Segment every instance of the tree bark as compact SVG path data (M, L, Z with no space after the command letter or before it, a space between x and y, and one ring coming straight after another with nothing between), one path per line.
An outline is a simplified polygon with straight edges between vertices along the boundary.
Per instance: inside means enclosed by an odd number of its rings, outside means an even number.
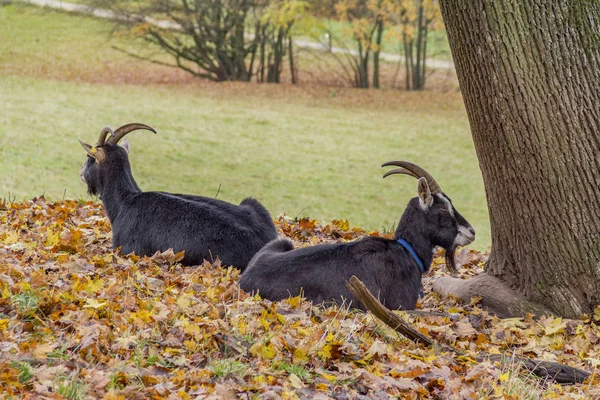
M356 87L361 88L368 88L369 86L368 61L369 57L369 51L368 46L364 49L360 38L356 38L358 45L358 59L356 72Z
M291 35L288 38L289 60L290 71L291 77L291 83L293 84L297 84L298 82L297 76L297 72L294 60L293 43L293 39Z
M423 45L423 29L424 11L423 0L419 0L417 8L417 22L416 20L417 29L415 42L416 44L416 63L413 67L413 72L412 76L413 80L412 89L415 90L422 90L423 88L421 81L422 76L421 73L422 52L423 50L422 43Z
M423 28L423 37L422 50L421 73L421 88L424 89L426 81L426 71L427 49L427 42L429 30L429 22L425 21Z
M413 40L408 40L407 36L404 33L403 35L404 51L405 55L406 77L406 90L410 90L411 88L413 70L412 45Z
M483 277L460 282L444 278L436 283L435 288L454 286L454 291L482 296L484 302L501 302L497 306L509 308L525 299L542 305L559 315L577 317L584 313L590 314L600 301L600 92L600 2L593 0L556 0L545 2L530 0L488 0L481 2L469 2L465 0L439 0L445 22L486 190L492 234L492 249ZM503 285L513 296L494 296L495 284ZM490 277L494 285L484 284Z
M373 54L373 79L372 77L373 88L380 88L380 84L379 77L380 79L379 65L382 42L384 27L384 22L382 18L379 18L377 22L376 32L376 48Z

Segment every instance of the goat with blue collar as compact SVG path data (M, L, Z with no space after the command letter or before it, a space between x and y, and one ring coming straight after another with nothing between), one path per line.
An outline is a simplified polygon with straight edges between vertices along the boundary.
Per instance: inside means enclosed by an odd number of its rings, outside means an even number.
M352 275L356 275L385 306L392 309L414 309L420 293L422 275L428 271L433 259L433 251L436 246L446 249L446 265L452 272L456 271L454 255L456 247L467 245L475 239L475 231L462 215L455 209L451 201L442 191L432 176L419 166L405 161L392 161L382 165L400 167L384 173L383 178L393 174L404 174L418 178L418 196L410 200L392 239L377 237L367 237L354 242L311 246L294 250L294 244L288 239L276 239L265 246L252 259L240 278L240 287L247 292L258 292L261 297L274 301L301 294L313 303L350 301L352 306L362 308L361 303L354 300L346 285Z

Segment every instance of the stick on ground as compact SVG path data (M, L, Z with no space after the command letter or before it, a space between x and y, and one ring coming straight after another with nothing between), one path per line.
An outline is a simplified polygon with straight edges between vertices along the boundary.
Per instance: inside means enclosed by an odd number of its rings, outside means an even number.
M429 337L420 333L401 317L387 308L373 296L366 286L356 276L352 276L347 285L353 296L363 304L366 309L393 329L412 341L416 343L422 343L430 347L436 342ZM481 362L485 360L498 361L504 364L508 362L515 361L522 364L527 370L539 377L551 379L558 383L563 384L583 383L591 374L588 372L559 363L539 360L532 360L512 355L500 355L496 354L492 355L485 353L474 357L477 361ZM448 344L440 344L443 349L453 352L458 355L466 355L463 351L459 350Z

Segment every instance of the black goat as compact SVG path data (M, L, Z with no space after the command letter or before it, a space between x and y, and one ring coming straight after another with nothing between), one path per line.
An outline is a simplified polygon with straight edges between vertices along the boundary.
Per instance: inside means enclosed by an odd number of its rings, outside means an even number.
M449 269L456 271L454 256L456 247L471 243L475 237L475 231L453 206L449 198L443 193L431 175L421 168L408 162L395 161L383 164L383 166L393 165L401 167L387 172L383 177L393 174L405 174L418 178L418 197L411 199L399 223L393 239L369 237L350 243L319 245L294 250L294 244L288 239L273 240L257 253L241 276L240 287L247 292L257 291L264 298L274 301L301 294L315 303L327 301L351 301L352 297L345 283L355 274L383 304L392 309L414 309L420 291L422 274L428 270L432 261L434 246L440 246L446 249L446 262ZM359 302L352 305L363 308Z
M186 251L182 263L186 265L199 265L205 260L220 259L224 265L232 265L243 270L255 253L267 243L277 237L277 232L270 214L257 200L250 198L244 199L238 206L220 200L200 196L157 192L142 192L133 178L128 158L129 145L126 139L122 145L117 144L126 134L134 130L143 129L156 133L154 129L146 125L134 123L125 125L113 132L108 126L101 131L97 144L93 146L80 141L89 156L79 172L91 195L99 195L112 227L114 248L121 246L124 253L134 252L139 255L149 255L172 248L175 252Z

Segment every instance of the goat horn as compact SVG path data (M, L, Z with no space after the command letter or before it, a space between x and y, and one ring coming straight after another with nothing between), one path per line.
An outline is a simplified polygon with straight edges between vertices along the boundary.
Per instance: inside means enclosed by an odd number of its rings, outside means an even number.
M101 130L96 146L99 147L105 144L106 138L109 133L112 135L110 136L114 136L114 132L113 131L110 127L106 126Z
M157 133L153 128L147 125L139 123L131 123L122 126L115 130L114 134L108 139L108 143L116 144L127 134L132 131L140 129L148 130L154 133Z
M391 161L383 164L382 167L391 166L397 166L401 168L394 169L387 172L383 175L383 178L393 174L403 174L408 175L414 177L418 179L422 177L426 178L429 187L432 194L436 194L441 193L440 187L435 180L427 171L415 164L409 162L403 161Z
M106 158L104 150L95 146L92 146L84 142L80 139L78 139L80 143L90 157L94 158L98 163L100 163L104 162L105 158Z

